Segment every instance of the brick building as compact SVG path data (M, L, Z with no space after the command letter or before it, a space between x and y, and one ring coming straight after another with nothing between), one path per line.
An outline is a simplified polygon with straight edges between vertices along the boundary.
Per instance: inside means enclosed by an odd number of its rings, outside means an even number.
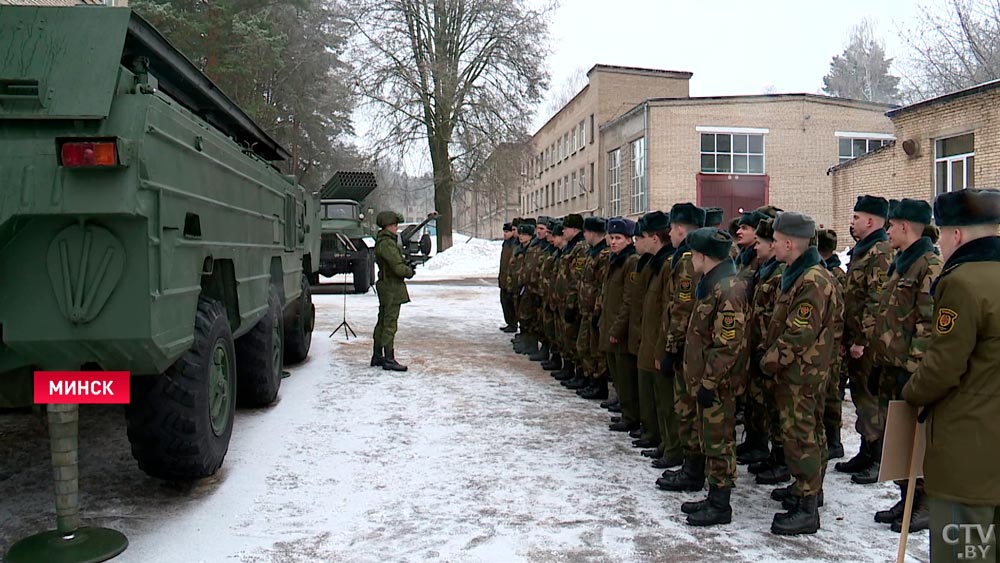
M692 73L625 68L597 65L587 74L591 82L532 137L533 157L523 166L526 177L522 190L522 214L559 216L572 212L587 214L637 216L652 209L668 209L677 201L692 201L701 206L721 206L729 219L741 210L767 203L812 214L819 223L828 224L834 220L833 184L826 171L832 166L892 142L892 125L884 112L892 106L810 94L785 94L750 96L689 97L688 83Z
M874 152L831 168L835 201L834 224L838 232L846 232L857 195L874 194L890 198L917 198L931 201L938 194L968 187L1000 187L1000 80L998 80L893 110L886 113L892 123L896 141Z

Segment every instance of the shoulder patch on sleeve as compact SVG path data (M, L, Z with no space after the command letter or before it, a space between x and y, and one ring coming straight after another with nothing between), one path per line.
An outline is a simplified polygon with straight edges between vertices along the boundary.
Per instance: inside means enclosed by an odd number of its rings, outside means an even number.
M801 303L797 310L795 318L793 320L793 324L797 327L802 328L808 326L813 310L813 305L809 303Z
M936 323L936 332L940 335L945 335L951 332L954 328L955 322L959 316L957 312L951 309L942 307L938 311Z
M685 302L692 300L693 290L693 281L691 277L685 275L678 279L678 290L677 294L680 301Z

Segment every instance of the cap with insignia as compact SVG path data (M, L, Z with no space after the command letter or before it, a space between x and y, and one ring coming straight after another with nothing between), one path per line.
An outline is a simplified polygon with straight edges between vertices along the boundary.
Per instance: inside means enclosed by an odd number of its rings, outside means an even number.
M607 234L620 234L629 237L633 235L634 223L628 219L619 217L611 219L607 222Z
M530 235L534 236L535 232L535 225L528 223L521 223L518 227L517 231L519 235L524 234Z

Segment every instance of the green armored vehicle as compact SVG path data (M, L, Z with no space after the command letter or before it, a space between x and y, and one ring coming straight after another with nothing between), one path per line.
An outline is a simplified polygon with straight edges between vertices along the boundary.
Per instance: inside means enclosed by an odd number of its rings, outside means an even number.
M324 186L321 192L321 247L318 273L312 281L314 285L319 285L319 274L328 277L349 273L353 275L355 293L366 293L375 281L374 234L362 210L361 203L377 186L375 175L370 172L338 171Z
M319 199L273 165L288 154L147 22L126 8L84 7L49 8L0 6L0 407L30 404L33 370L118 370L131 372L131 403L127 406L128 436L140 468L155 477L180 480L213 475L224 461L232 430L236 402L259 407L276 401L284 363L300 362L309 354L314 316L308 281L319 265Z

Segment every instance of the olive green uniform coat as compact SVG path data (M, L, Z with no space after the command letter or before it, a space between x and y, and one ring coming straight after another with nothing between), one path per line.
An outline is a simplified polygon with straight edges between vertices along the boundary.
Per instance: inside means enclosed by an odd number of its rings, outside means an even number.
M379 303L378 319L374 330L373 339L376 344L388 349L394 348L394 337L397 330L400 306L410 300L404 280L414 277L414 270L404 262L402 252L397 243L397 235L385 229L381 229L376 236L375 257L379 272L376 287Z

